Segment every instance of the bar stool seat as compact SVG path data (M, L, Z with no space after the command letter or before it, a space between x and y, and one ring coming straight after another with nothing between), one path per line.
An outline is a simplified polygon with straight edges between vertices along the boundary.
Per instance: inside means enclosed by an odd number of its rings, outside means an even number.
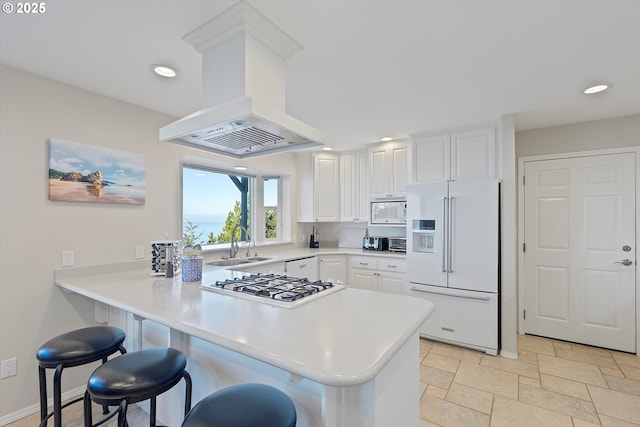
M39 363L39 376L41 419L41 426L46 426L49 418L53 415L55 427L62 427L62 408L83 399L81 398L75 399L62 406L61 401L61 376L63 369L82 365L101 360L104 364L109 356L119 351L122 354L126 353L123 343L125 339L125 333L121 329L109 326L93 326L64 333L51 339L45 343L37 350L36 357ZM55 369L53 390L54 408L52 413L48 415L47 400L46 369Z
M85 408L85 426L92 426L91 401L102 405L119 406L118 427L127 427L126 414L128 405L150 399L150 426L156 426L156 397L172 388L183 378L186 384L185 401L185 415L189 412L191 405L191 378L185 369L187 362L185 355L181 352L172 348L151 348L129 353L111 360L97 368L91 375L88 381L84 402Z
M182 427L295 427L297 420L296 409L291 399L283 392L271 386L260 384L249 383L229 387L218 391L204 398L190 411L183 422Z

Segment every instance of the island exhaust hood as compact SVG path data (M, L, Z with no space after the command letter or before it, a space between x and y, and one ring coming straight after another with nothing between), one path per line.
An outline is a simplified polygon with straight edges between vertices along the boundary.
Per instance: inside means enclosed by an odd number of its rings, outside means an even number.
M185 36L183 40L193 45L195 49L203 55L203 103L206 107L160 129L160 140L172 142L236 158L244 158L315 146L323 144L324 136L320 131L285 113L285 60L300 51L302 47L249 4L242 0Z

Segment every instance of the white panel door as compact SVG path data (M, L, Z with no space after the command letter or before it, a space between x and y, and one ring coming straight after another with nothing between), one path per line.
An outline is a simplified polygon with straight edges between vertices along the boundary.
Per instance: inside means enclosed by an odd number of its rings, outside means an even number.
M532 334L631 352L636 352L635 299L636 250L635 242L635 155L632 153L525 162L525 311L525 332Z

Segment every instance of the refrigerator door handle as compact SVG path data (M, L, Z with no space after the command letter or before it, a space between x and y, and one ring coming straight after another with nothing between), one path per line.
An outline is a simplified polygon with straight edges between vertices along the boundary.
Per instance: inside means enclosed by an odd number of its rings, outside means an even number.
M442 237L442 272L447 272L446 256L447 228L446 222L447 214L448 197L442 197L442 208L443 228L443 233L441 233Z
M412 292L413 291L430 294L446 296L454 297L459 298L476 300L485 301L489 301L491 297L487 296L481 296L461 295L444 292L438 292L420 289L414 286L415 287L411 287Z
M452 248L453 234L453 217L454 197L449 197L448 216L448 242L447 247L448 245L448 265L447 272L453 272L452 263L452 258L453 252Z

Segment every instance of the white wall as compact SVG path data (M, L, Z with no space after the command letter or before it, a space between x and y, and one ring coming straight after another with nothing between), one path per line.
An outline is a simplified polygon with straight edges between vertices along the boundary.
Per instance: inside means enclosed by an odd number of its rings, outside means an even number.
M158 129L176 118L0 65L0 222L0 360L17 357L17 376L0 380L0 424L25 408L38 402L37 366L35 356L37 348L48 339L63 332L95 323L93 304L75 295L63 293L53 284L53 269L61 267L61 251L75 250L75 266L83 266L134 261L135 245L145 245L145 259L149 259L149 241L181 236L180 201L180 164L182 155L236 164L229 159L176 145L158 142ZM143 154L146 162L146 203L142 206L48 201L48 176L47 141L50 137ZM284 174L296 175L295 155L290 152L242 161L247 166ZM91 368L75 368L64 371L63 390L70 390L83 384ZM296 212L292 212L291 229L295 231ZM294 181L292 206L296 206Z

